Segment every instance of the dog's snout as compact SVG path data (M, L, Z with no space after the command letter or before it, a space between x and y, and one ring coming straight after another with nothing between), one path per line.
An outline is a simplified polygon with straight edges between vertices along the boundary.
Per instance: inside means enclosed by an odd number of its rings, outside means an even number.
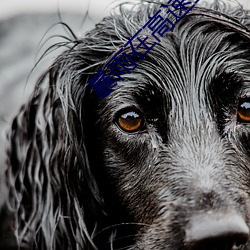
M239 215L233 214L222 215L207 214L205 215L193 216L187 228L186 233L186 244L189 250L243 250L245 245L249 238L249 229L245 221Z

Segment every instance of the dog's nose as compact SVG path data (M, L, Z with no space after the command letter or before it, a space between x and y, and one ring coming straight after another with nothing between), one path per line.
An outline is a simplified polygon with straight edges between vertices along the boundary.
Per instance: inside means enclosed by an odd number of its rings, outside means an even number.
M249 229L246 223L243 218L236 214L217 215L213 214L207 214L205 215L200 215L192 217L186 231L186 237L185 242L188 250L239 250L243 249L247 242L249 237Z

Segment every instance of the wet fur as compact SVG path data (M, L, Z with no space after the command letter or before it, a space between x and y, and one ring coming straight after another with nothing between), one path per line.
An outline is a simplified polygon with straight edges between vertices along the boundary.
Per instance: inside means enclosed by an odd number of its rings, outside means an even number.
M88 81L128 39L135 34L160 7L158 3L140 4L130 10L120 7L120 13L106 18L82 38L76 38L40 79L31 99L23 106L14 120L10 131L6 178L9 193L3 218L11 218L9 229L4 231L2 244L5 248L17 245L22 249L121 249L170 250L185 249L185 229L191 216L204 211L239 212L250 226L249 187L250 126L236 123L236 114L239 98L250 91L250 17L241 7L233 8L226 4L216 1L207 8L195 8L175 26L173 32L168 32L145 58L137 61L138 67L130 74L124 75L124 82L119 81L109 97L98 99ZM118 129L114 121L117 113L124 107L132 107L141 111L146 120L146 131L134 134L127 134ZM141 34L151 36L146 30ZM154 43L153 38L149 38L149 42Z

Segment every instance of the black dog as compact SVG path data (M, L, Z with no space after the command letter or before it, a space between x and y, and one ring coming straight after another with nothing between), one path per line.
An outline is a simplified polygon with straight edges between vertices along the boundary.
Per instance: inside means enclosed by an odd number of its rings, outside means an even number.
M100 69L107 70L103 66L124 44L131 37L160 9L160 3L141 3L129 11L122 7L119 13L105 19L83 38L72 41L71 47L60 56L39 81L31 99L21 109L14 121L9 135L8 166L6 177L9 190L9 199L2 211L2 249L143 249L147 250L216 249L224 250L249 249L250 199L250 33L250 19L247 12L215 1L209 8L196 7L177 23L145 57L136 61L137 67L132 73L123 75L124 81L118 81L111 94L100 100L88 82ZM145 30L141 32L141 37L150 35ZM138 52L144 54L144 49L139 47ZM148 43L153 44L154 40L149 38Z

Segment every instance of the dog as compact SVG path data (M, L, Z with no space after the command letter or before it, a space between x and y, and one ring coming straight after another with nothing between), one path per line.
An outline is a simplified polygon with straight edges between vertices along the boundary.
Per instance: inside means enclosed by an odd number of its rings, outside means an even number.
M124 81L119 81L108 96L100 100L88 82L100 69L110 73L104 66L115 54L160 8L162 2L142 2L129 9L121 4L119 11L101 21L95 28L83 37L70 41L68 48L60 55L39 80L31 97L13 120L8 137L6 184L8 191L7 199L1 211L1 249L63 249L104 250L108 249L147 250L202 250L210 249L231 250L240 249L249 250L250 202L250 22L249 13L240 6L234 7L220 1L215 0L211 4L195 6L186 16L178 20L173 30L165 33L161 39L143 59L135 59L137 66L134 72L123 74ZM148 37L148 45L155 42L146 29L141 32L141 37ZM144 54L144 48L139 47L137 53Z

